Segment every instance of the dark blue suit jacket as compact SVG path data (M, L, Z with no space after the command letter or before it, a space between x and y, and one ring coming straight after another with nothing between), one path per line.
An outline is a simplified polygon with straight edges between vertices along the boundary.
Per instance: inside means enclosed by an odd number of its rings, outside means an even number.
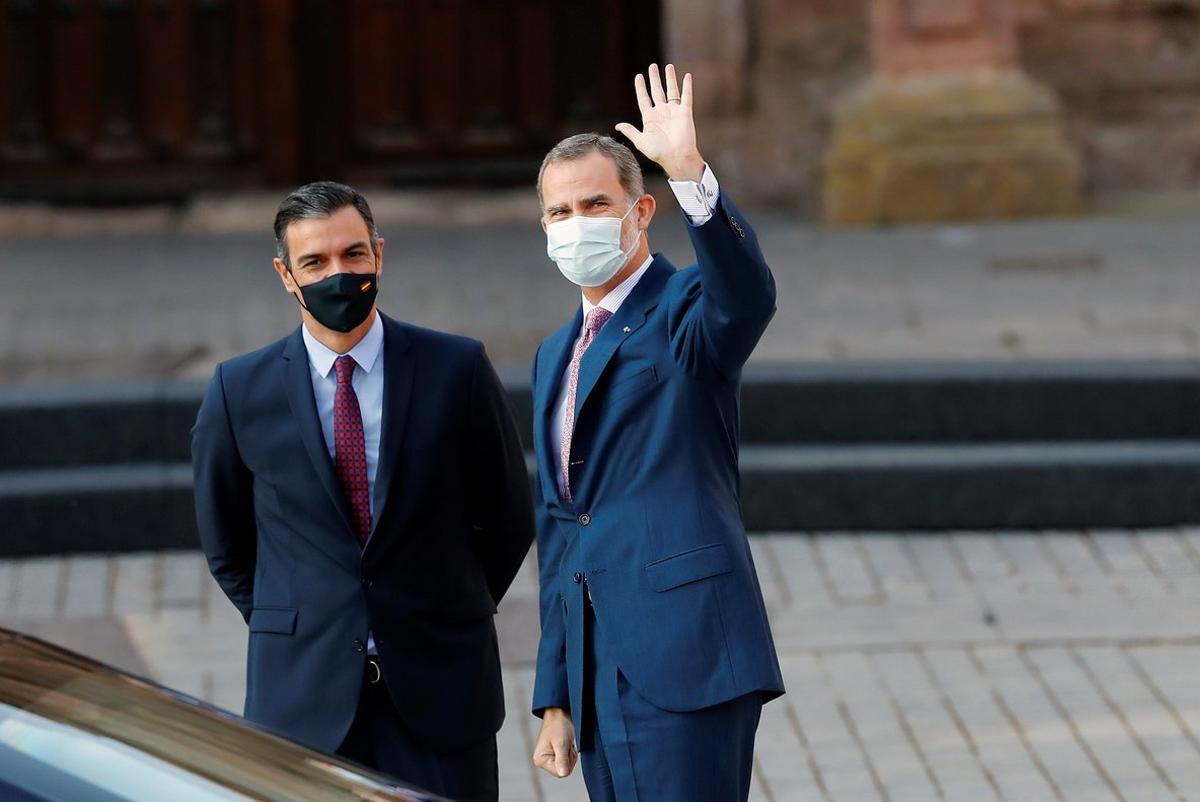
M549 431L560 383L582 324L582 312L542 344L533 364L534 440L539 472L536 494L542 630L532 706L536 714L551 706L571 709L580 733L584 586L590 588L596 619L628 682L651 703L668 710L689 712L757 691L770 698L784 689L762 596L742 522L739 497L739 385L741 369L775 312L775 284L748 223L723 196L713 217L702 226L688 228L699 264L677 272L660 254L587 351L581 363L571 466L573 504L559 496Z
M340 745L355 715L363 676L368 628L373 633L396 708L416 738L436 750L458 749L497 732L505 712L493 613L528 551L534 532L528 476L508 399L479 342L384 319L384 394L374 530L364 550L359 547L322 433L314 401L307 353L299 330L277 343L219 365L207 392L192 434L196 511L201 539L213 575L250 625L245 716L300 741L332 752Z

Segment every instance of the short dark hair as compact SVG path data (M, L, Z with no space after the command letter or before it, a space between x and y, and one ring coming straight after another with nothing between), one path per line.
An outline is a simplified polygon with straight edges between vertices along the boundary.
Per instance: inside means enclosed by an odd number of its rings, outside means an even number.
M641 169L634 154L628 147L611 137L594 132L588 132L567 137L555 145L546 155L539 170L537 181L538 199L544 210L543 187L543 178L545 170L554 163L579 159L593 152L600 152L613 161L617 169L619 181L629 200L634 201L644 193L644 183Z
M332 181L317 181L300 187L292 192L281 202L274 220L274 231L278 258L290 268L287 239L287 230L291 223L301 220L328 217L345 207L353 206L363 218L369 233L372 249L376 251L379 239L372 212L364 196L352 187Z

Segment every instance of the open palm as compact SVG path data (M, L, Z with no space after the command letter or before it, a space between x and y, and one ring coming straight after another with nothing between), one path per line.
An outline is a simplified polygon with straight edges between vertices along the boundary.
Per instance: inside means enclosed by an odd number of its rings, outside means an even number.
M649 89L646 80L640 73L635 79L635 89L642 118L642 130L628 123L619 123L615 128L627 137L639 151L662 167L673 180L699 180L703 171L703 161L698 151L692 107L692 75L685 74L680 87L674 65L667 65L665 88L656 65L652 64L648 69Z

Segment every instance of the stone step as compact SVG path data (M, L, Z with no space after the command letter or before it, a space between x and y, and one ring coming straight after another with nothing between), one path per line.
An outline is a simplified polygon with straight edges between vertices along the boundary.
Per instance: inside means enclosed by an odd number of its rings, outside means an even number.
M5 520L5 531L0 543L0 556L16 556L198 548L192 496L192 471L189 463L148 463L135 465L115 465L0 472L0 519Z
M189 434L204 390L204 383L138 380L118 384L102 383L90 385L35 387L0 387L0 466L3 470L173 462L190 460Z
M1181 439L1200 438L1200 362L1182 361L1110 362L986 363L904 363L762 366L747 369L742 391L742 437L745 444L979 443ZM0 468L7 470L189 460L189 434L203 390L202 383L148 381L78 387L0 389ZM529 446L532 404L525 371L504 371L525 445Z
M750 531L1003 529L1142 527L1200 522L1200 495L1195 492L1195 477L1200 474L1200 443L1187 441L1124 441L1095 443L1026 443L924 446L905 445L842 446L746 446L742 452L744 518ZM188 463L179 462L0 472L0 520L6 521L0 556L197 547Z
M1180 360L1100 361L952 362L908 362L819 364L760 367L747 370L742 396L743 442L751 443L871 444L876 443L982 443L1178 439L1200 438L1200 361Z
M1164 441L1137 441L920 445L761 446L742 450L742 503L748 527L755 530L907 530L1132 527L1166 526L1200 521L1200 495L1193 489L1200 472L1200 442L1188 440Z

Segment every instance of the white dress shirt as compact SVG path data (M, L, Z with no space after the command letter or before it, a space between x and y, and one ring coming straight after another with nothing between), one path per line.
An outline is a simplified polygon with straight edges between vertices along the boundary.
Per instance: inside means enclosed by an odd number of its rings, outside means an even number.
M374 495L379 458L382 422L384 385L384 361L382 357L384 338L382 319L376 311L374 322L366 334L348 353L356 363L351 382L359 403L363 425L367 467L369 504L373 522L378 505ZM321 343L302 325L302 335L309 359L310 374L317 411L326 445L331 459L335 458L334 424L334 401L338 378L333 368L335 361L341 356ZM367 650L369 654L377 654L373 634L369 632Z
M714 214L719 196L719 188L715 176L706 164L701 181L668 181L677 200L692 226L704 225ZM562 426L565 417L570 363L559 381L559 389L551 425L551 456L554 466L560 493L564 492L561 458ZM587 315L598 306L605 309L615 315L652 263L652 255L630 276L601 299L598 304L591 304L586 296L582 296L583 319L586 326ZM582 325L572 345L572 350L585 331Z

